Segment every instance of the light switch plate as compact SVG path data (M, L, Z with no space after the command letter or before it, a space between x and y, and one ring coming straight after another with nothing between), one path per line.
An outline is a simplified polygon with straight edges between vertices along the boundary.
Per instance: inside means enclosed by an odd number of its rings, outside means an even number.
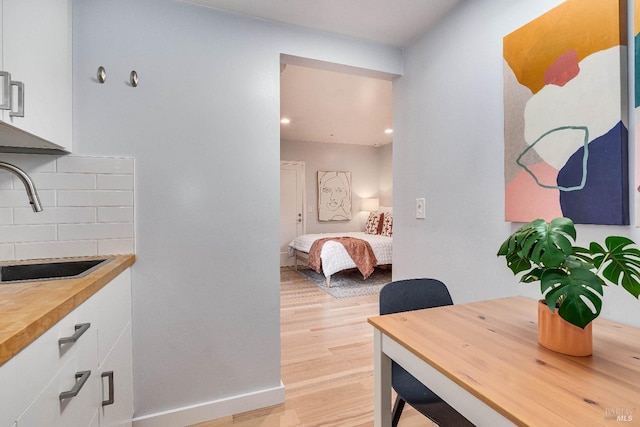
M426 219L425 206L426 203L425 198L417 198L416 201L416 218L419 219Z

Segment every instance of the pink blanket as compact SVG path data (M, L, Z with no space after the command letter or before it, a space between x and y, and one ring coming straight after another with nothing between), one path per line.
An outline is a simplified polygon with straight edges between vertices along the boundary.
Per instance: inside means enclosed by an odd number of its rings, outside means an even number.
M364 240L351 237L335 237L333 238L324 238L314 241L309 252L309 267L318 273L321 273L321 260L320 255L322 247L326 241L332 240L341 243L345 248L350 257L352 258L358 269L362 274L364 279L368 278L374 270L374 268L377 264L377 260L369 243Z

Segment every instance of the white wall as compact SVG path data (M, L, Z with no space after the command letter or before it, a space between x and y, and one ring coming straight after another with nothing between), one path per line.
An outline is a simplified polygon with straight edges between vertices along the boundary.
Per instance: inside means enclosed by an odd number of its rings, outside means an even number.
M28 174L36 189L44 211L33 213L23 184L16 175L0 169L0 260L14 260L134 253L134 158L110 157L66 156L0 153L0 160L17 166Z
M148 425L183 425L281 401L279 319L279 62L281 53L398 74L402 73L401 50L242 17L171 0L74 0L74 149L81 153L134 156L136 160L136 247L138 258L133 267L134 380L136 417L150 416ZM135 89L127 84L129 72L136 69L141 84ZM98 66L106 67L107 83L97 84L95 77ZM234 405L234 398L248 397L247 405ZM251 397L264 391L269 396L263 401ZM181 416L171 419L172 410Z
M385 198L381 200L381 206L391 206L392 200L392 193L388 189L392 187L391 163L391 143L378 147L349 144L306 142L281 140L281 160L305 161L306 223L306 233L317 233L355 231L363 231L369 213L360 210L361 198L382 197L382 189L385 188ZM317 209L317 174L318 170L327 171L351 171L352 185L352 221L319 221Z
M394 279L424 276L441 278L448 286L456 303L520 294L538 298L540 290L536 284L518 284L502 258L498 259L496 253L501 243L518 225L504 222L502 51L502 37L559 4L559 0L516 2L509 0L485 0L481 2L463 2L435 28L405 51L405 73L394 85ZM605 288L603 316L640 326L640 303L617 287ZM633 227L599 226L578 226L578 242L585 245L592 240L602 241L607 234L626 235L640 243L640 232ZM427 220L415 220L414 209L416 197L426 197Z

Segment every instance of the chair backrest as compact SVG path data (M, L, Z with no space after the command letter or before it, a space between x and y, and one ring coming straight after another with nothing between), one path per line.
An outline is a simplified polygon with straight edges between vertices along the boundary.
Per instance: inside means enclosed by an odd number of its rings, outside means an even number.
M439 280L426 278L420 278L418 279L410 279L391 282L386 285L381 289L379 301L381 315L421 309L449 305L454 305L446 285Z

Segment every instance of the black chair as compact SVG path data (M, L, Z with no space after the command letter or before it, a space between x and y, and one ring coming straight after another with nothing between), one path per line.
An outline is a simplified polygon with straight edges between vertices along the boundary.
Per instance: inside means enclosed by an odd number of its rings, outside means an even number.
M442 427L474 426L470 422L422 383L396 363L392 361L392 386L397 394L393 409L392 422L392 427L396 427L406 402L424 415ZM422 278L396 281L389 283L381 289L379 302L381 315L448 305L454 305L446 286L439 280Z

